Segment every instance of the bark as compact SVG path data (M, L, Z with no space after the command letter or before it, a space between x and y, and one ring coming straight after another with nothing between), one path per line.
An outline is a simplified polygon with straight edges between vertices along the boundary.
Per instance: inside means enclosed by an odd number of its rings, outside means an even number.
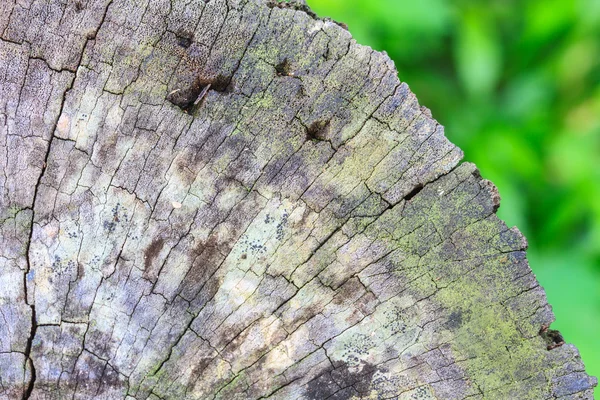
M362 399L591 399L596 380L586 374L577 350L548 328L554 318L543 291L527 264L524 236L495 217L500 202L496 189L470 163L460 163L462 152L445 138L443 129L417 101L386 55L357 44L341 24L319 19L303 4L256 0L8 0L0 5L0 399Z

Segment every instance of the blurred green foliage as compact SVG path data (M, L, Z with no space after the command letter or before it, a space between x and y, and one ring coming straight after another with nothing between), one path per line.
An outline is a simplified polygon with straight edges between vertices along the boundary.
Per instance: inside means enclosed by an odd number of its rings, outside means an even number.
M600 0L492 0L484 2L471 0L309 0L309 5L319 14L347 24L358 42L387 52L396 63L400 79L408 83L419 99L446 128L446 135L466 152L466 159L476 163L485 177L493 181L499 188L502 200L499 216L525 233L530 243L529 258L532 268L545 289L558 319L552 328L561 330L566 339L579 347L589 373L600 376L600 169Z

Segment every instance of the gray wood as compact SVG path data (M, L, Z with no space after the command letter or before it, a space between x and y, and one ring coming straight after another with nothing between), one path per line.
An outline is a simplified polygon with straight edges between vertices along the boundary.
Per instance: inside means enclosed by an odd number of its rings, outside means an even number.
M356 43L343 25L317 18L304 4L254 0L10 0L0 3L0 391L0 399L353 399L591 399L596 380L587 375L576 348L547 327L555 320L544 294L526 262L524 236L495 217L500 200L494 185L480 177L474 164L460 163L463 153L445 138L443 130L399 78L389 57Z

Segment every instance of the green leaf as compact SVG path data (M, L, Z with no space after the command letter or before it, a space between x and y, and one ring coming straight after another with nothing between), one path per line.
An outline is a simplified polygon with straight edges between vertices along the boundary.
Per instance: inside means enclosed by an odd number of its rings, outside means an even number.
M501 51L493 19L486 14L482 8L472 8L469 12L463 13L460 25L457 28L457 36L455 46L455 57L456 67L464 89L470 95L474 97L480 97L488 95L494 90L500 77L502 62Z

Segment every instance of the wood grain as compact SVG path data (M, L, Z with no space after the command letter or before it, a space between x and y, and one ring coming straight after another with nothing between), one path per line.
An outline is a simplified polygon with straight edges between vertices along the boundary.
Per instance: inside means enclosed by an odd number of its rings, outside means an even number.
M588 376L573 344L559 345L547 329L555 317L527 263L524 236L498 219L499 193L470 163L460 163L463 153L445 138L444 131L399 78L388 56L356 43L341 24L317 18L301 1L287 4L258 0L15 0L0 4L0 399L82 399L592 399L596 379Z

